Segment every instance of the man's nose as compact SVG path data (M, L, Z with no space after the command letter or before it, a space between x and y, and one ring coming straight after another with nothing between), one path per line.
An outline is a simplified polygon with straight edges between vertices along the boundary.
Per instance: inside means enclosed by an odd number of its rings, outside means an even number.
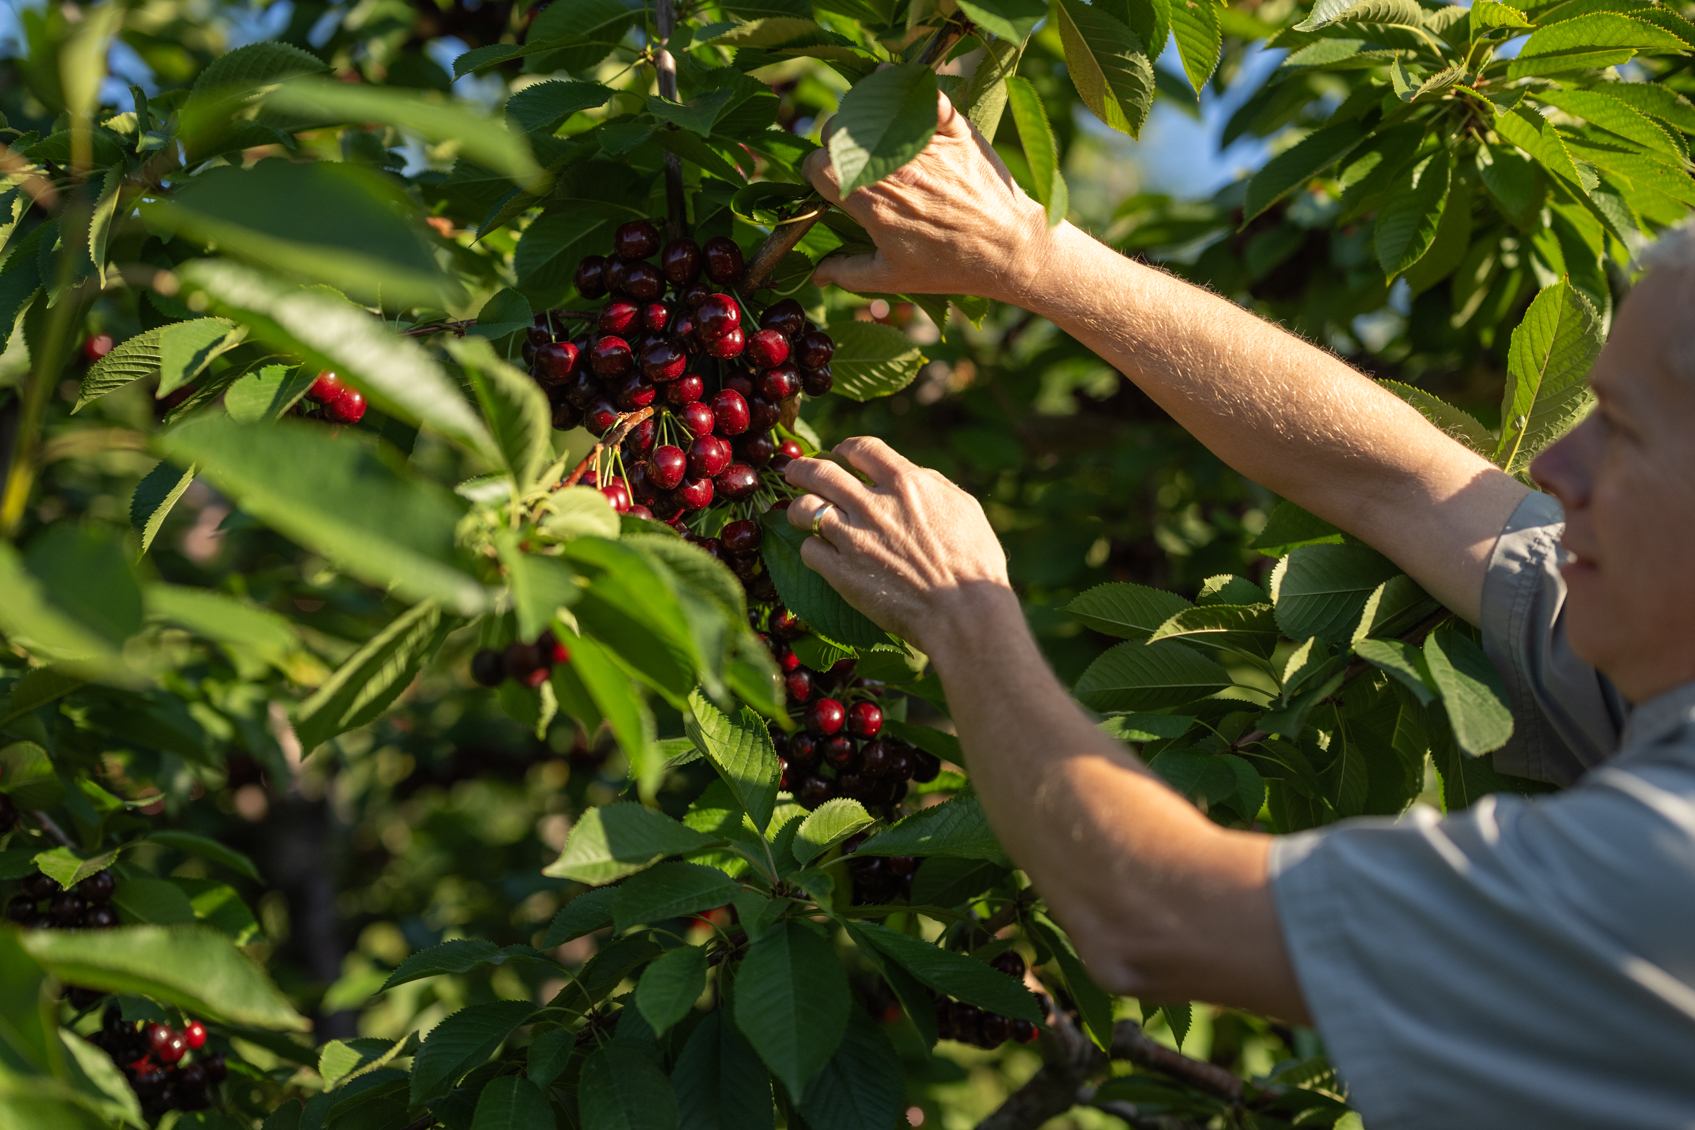
M1531 477L1538 486L1555 496L1568 511L1586 504L1589 495L1591 459L1600 424L1592 412L1589 417L1537 456L1530 466Z

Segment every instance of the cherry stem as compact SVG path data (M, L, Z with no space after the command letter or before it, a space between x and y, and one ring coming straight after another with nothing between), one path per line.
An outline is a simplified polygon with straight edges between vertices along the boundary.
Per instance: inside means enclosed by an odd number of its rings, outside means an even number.
M411 327L401 332L405 336L412 337L425 336L437 333L450 332L459 337L463 337L469 329L477 325L476 320L462 320L427 324Z
M648 406L622 416L606 434L576 465L562 483L563 488L577 485L590 468L595 467L600 456L609 449L615 451L632 429L654 414L654 407Z

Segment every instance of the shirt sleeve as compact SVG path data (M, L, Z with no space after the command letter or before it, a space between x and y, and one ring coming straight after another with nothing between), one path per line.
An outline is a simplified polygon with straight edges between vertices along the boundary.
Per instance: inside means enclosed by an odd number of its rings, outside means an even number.
M1562 794L1544 797L1494 796L1447 818L1421 806L1399 822L1372 817L1277 839L1272 852L1273 887L1279 918L1304 999L1366 1125L1376 1130L1533 1126L1542 1130L1695 1127L1695 1073L1688 1060L1695 1038L1695 834L1695 750L1685 749L1680 758L1599 769Z
M1517 507L1496 542L1485 580L1482 602L1483 647L1500 674L1514 718L1514 737L1493 755L1495 767L1503 773L1566 785L1610 756L1616 748L1629 706L1609 681L1571 650L1564 621L1566 586L1559 570L1559 540L1564 524L1562 508L1551 496L1533 492Z

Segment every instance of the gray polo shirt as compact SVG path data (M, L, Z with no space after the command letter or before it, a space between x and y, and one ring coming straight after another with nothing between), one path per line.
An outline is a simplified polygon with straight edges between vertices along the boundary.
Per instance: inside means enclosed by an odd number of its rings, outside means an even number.
M1561 615L1565 592L1555 556L1564 515L1550 497L1535 493L1517 508L1494 549L1483 596L1483 640L1505 683L1516 720L1514 740L1495 757L1500 770L1572 786L1538 798L1496 794L1446 817L1420 805L1398 820L1360 819L1277 839L1270 862L1279 917L1304 998L1368 1130L1695 1128L1695 684L1686 684L1630 709L1605 679L1570 652Z

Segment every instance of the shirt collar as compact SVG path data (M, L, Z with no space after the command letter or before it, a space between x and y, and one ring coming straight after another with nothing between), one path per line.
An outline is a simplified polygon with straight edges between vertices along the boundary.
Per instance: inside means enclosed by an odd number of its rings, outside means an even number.
M1695 681L1676 686L1636 705L1629 713L1624 731L1621 737L1620 748L1651 744L1695 723Z

